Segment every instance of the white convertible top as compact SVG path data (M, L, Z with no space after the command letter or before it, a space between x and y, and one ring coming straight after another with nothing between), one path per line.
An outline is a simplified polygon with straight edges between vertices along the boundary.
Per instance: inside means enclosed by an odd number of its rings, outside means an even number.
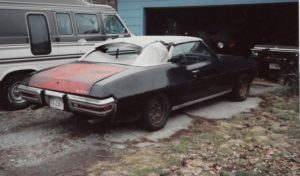
M82 56L80 60L84 59L86 57L91 53L98 49L97 48L105 45L119 43L123 43L132 44L137 46L142 47L142 52L135 57L128 59L128 58L122 61L121 59L114 59L109 61L112 63L119 63L138 66L153 66L162 64L167 62L171 58L173 51L174 46L171 46L169 50L167 48L163 43L171 43L175 45L181 43L191 42L196 41L202 41L202 39L196 37L180 36L133 36L135 37L124 38L120 38L106 41L95 45L95 48L91 51ZM94 58L90 60L98 60Z
M202 39L196 37L182 36L132 36L134 37L124 38L119 38L111 40L106 41L99 44L96 44L95 47L96 48L100 46L101 46L112 43L120 43L120 42L124 43L128 43L137 45L143 47L143 48L149 44L159 41L162 41L166 43L171 43L175 44L201 40L202 42Z

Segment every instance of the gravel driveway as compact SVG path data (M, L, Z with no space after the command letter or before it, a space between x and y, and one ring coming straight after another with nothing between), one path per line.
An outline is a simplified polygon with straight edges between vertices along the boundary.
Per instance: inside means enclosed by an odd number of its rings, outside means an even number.
M29 175L84 175L84 168L89 165L94 163L112 159L116 157L118 153L138 147L144 147L156 145L160 145L159 140L167 139L184 129L188 129L196 117L217 119L231 118L232 116L241 112L248 111L258 106L260 100L257 96L264 93L278 88L278 85L262 82L255 82L251 89L251 96L245 102L230 102L224 97L219 98L195 105L172 113L172 115L165 128L159 131L151 133L145 131L138 127L137 123L121 124L111 124L107 122L97 123L89 123L81 121L77 117L70 113L53 110L49 108L43 108L35 110L28 109L10 112L0 111L0 176L5 175L20 175L24 176Z

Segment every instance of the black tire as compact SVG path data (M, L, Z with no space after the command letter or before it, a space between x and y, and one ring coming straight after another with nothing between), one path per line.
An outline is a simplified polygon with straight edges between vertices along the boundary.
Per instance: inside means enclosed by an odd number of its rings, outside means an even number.
M231 94L231 98L235 101L242 101L246 100L249 94L250 84L251 82L249 76L245 74L241 74L237 79L233 87Z
M162 129L165 125L168 119L170 112L170 103L167 97L167 96L161 94L153 96L147 103L146 103L143 114L141 120L146 130L151 131L156 131Z
M29 106L29 105L28 101L27 101L22 98L21 97L18 91L17 87L21 82L24 77L21 75L14 75L5 79L1 84L1 97L4 99L1 102L4 107L5 108L11 110L23 109Z

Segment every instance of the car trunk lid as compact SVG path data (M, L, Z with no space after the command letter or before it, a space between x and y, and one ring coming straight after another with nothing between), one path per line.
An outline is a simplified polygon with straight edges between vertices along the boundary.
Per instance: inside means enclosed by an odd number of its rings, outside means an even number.
M88 95L93 85L97 82L111 76L126 70L127 69L125 66L109 64L104 64L84 62L75 62L73 63L65 64L60 66L49 69L36 74L31 77L29 84L30 86L44 89L57 91L61 92L77 94L84 95Z

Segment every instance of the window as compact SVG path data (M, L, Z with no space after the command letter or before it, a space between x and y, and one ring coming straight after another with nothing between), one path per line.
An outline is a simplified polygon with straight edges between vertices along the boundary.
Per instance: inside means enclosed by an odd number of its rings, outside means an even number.
M172 56L175 57L182 58L186 59L184 60L185 64L189 65L205 61L208 61L214 58L212 54L211 54L209 50L203 43L199 42L188 42L190 43L186 43L175 46ZM180 57L181 56L183 57Z
M29 14L27 17L28 26L30 39L31 49L31 50L34 55L40 55L49 54L51 51L51 44L49 30L47 21L45 16L41 14Z
M124 31L125 29L123 25L120 21L117 16L113 15L106 15L108 16L104 16L105 33L108 34L122 34L127 31Z
M114 63L132 65L139 55L141 53L142 49L141 47L133 44L128 43L124 43L120 42L122 43L113 43L104 45L97 48L97 50L88 55L84 60L91 62L103 62Z
M73 31L71 19L69 14L67 13L57 13L56 16L58 29L58 33L61 35L72 35L73 33Z
M78 34L95 34L100 32L97 16L92 14L76 14L76 22L77 26Z
M21 10L4 10L0 9L0 22L1 26L0 33L0 37L13 37L28 36L27 31L25 20L24 21L24 16L25 12Z

